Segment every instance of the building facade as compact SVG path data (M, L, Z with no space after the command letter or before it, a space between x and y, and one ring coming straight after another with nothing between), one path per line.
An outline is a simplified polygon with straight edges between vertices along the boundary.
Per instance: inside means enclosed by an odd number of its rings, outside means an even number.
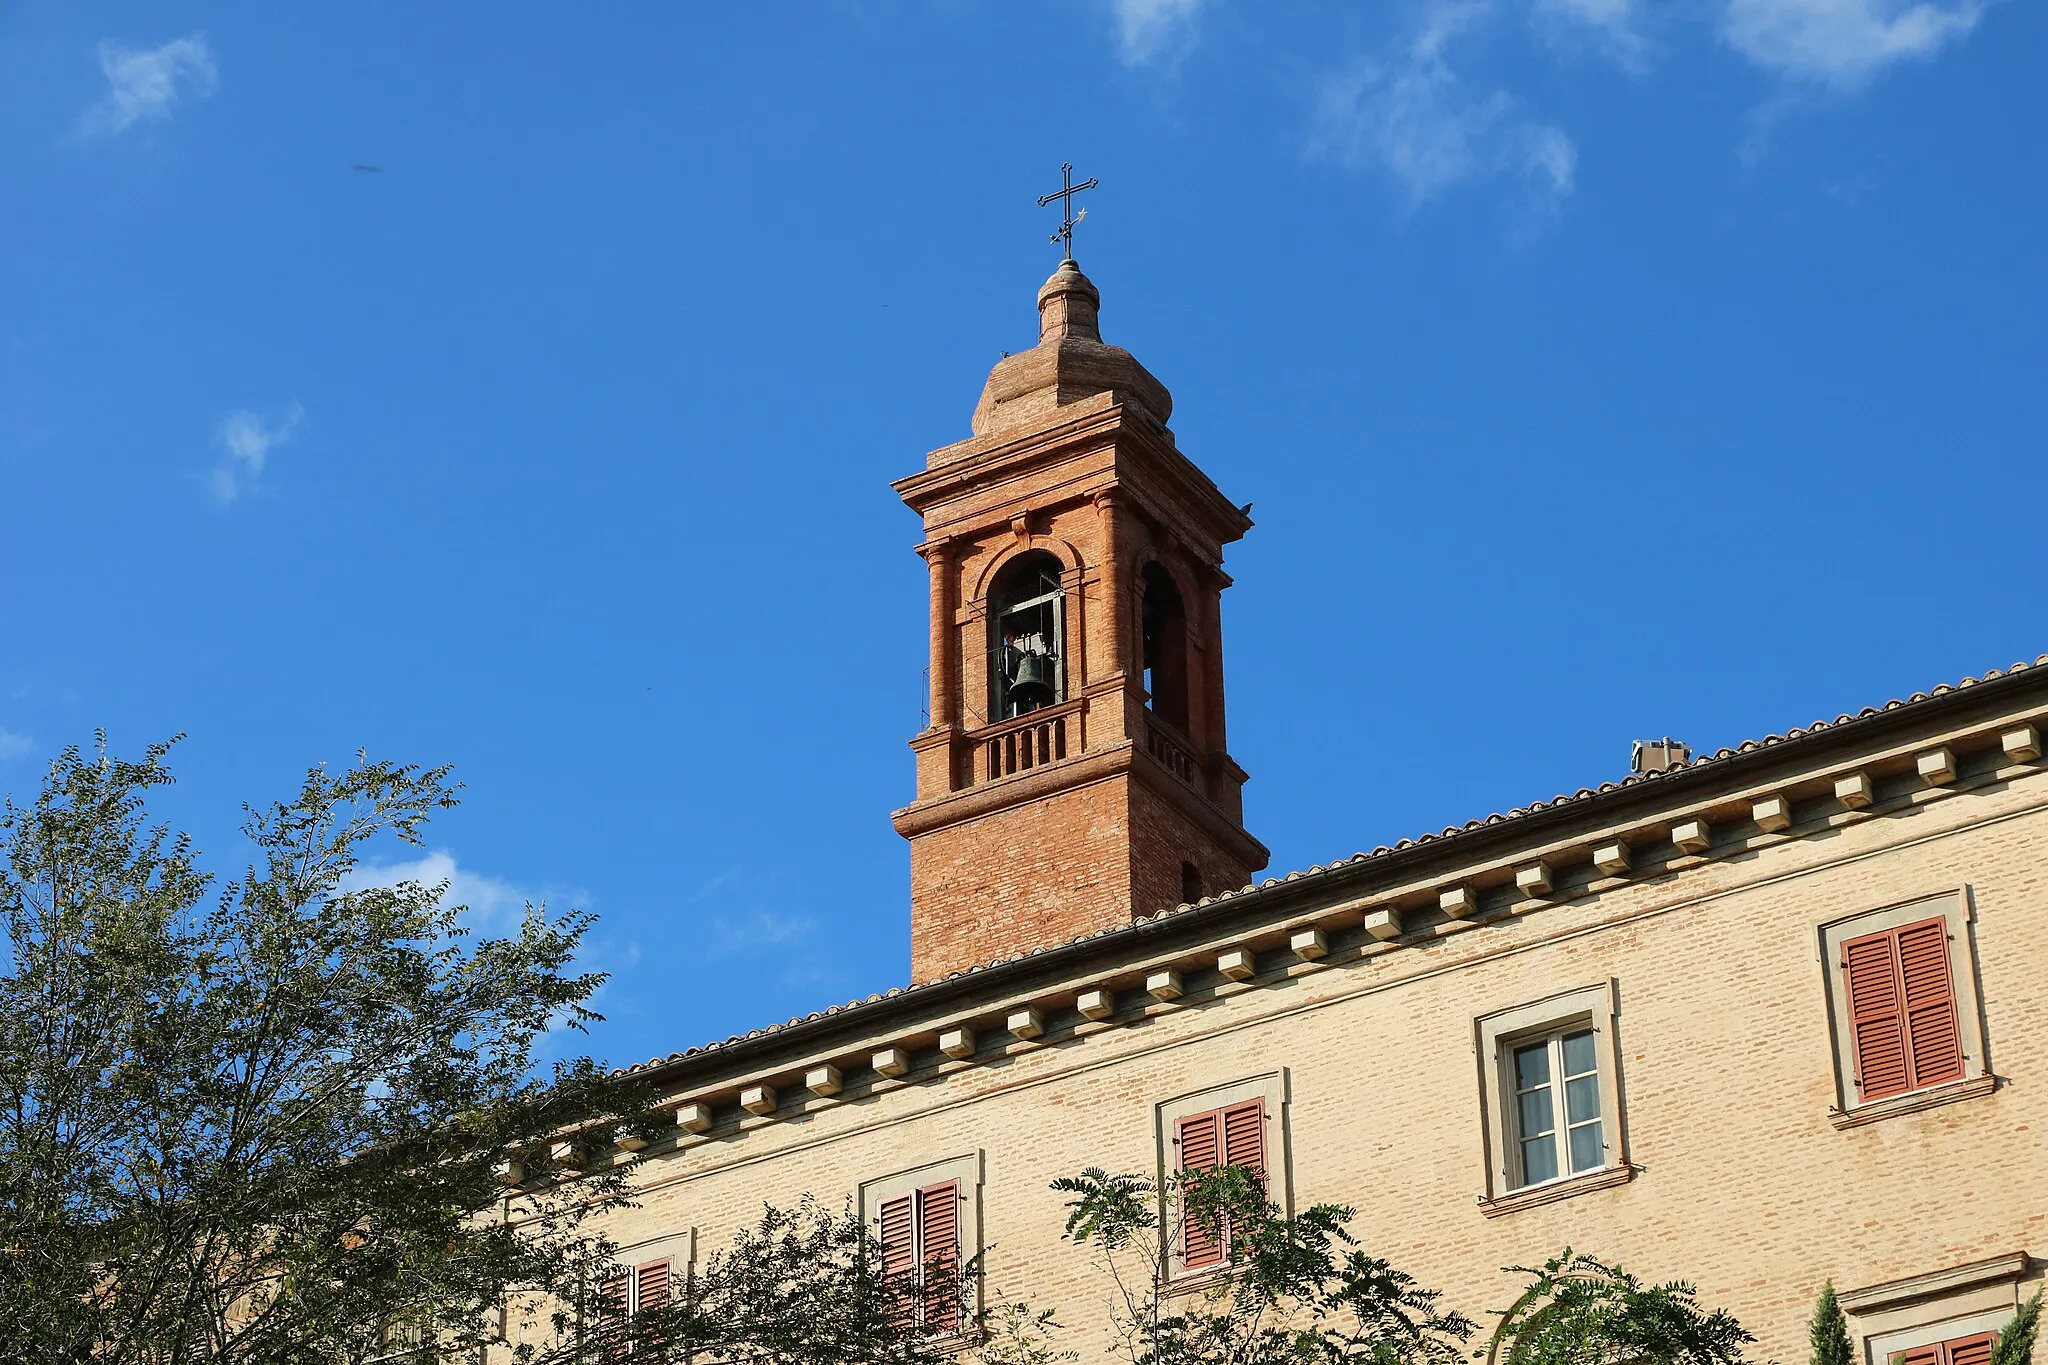
M2048 659L1256 884L1267 853L1242 826L1241 770L1224 743L1222 553L1251 523L1174 445L1165 386L1098 334L1096 288L1068 261L1040 292L1041 341L995 367L966 441L937 451L896 489L923 518L931 587L931 726L913 740L917 798L894 818L912 846L913 985L632 1069L666 1094L661 1141L588 1159L630 1161L638 1205L612 1231L652 1295L773 1203L852 1196L892 1246L985 1259L978 1289L1057 1309L1086 1359L1105 1328L1109 1286L1061 1233L1065 1204L1049 1183L1092 1165L1162 1176L1190 1160L1257 1160L1282 1205L1351 1204L1360 1240L1479 1321L1513 1297L1499 1267L1537 1262L1568 1244L1655 1280L1686 1276L1758 1336L1757 1358L1804 1360L1805 1323L1824 1280L1838 1287L1867 1360L1967 1365L2043 1274L2030 1253L2048 1239L2048 769ZM1201 1274L1200 1246L1176 1259L1176 1273Z

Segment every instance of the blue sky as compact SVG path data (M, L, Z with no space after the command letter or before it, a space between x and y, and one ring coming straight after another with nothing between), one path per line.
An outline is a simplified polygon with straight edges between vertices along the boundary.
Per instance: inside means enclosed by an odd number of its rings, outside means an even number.
M354 753L457 765L468 803L434 829L424 864L493 917L533 894L597 911L590 962L613 973L594 1049L630 1061L899 984L907 974L907 856L886 815L909 798L926 628L917 525L886 486L959 437L991 363L1034 338L1033 292L1058 259L1037 197L1069 161L1100 180L1075 252L1104 293L1103 327L1173 388L1179 441L1259 523L1233 554L1226 618L1233 752L1251 773L1246 814L1282 872L1622 775L1634 736L1726 745L2048 651L2039 550L2043 498L2046 19L2039 0L1261 0L825 0L777 5L81 5L15 0L0 31L0 789L25 793L54 752L104 726L124 751L183 730L173 814L232 867L236 803L285 794L304 765Z

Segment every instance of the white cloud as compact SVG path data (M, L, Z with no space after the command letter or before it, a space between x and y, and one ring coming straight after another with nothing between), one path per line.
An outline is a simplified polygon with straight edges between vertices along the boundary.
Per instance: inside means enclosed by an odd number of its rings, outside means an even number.
M1388 56L1364 60L1323 84L1315 120L1314 149L1346 166L1375 165L1392 175L1416 206L1462 181L1480 176L1511 175L1524 178L1533 206L1547 216L1573 191L1577 148L1561 128L1525 118L1508 92L1473 90L1450 65L1447 53L1452 41L1490 11L1487 4L1438 0L1426 7L1420 27Z
M32 737L0 728L0 761L6 761L24 757L32 753L35 747Z
M1590 41L1597 50L1629 71L1640 73L1647 69L1650 44L1644 30L1647 20L1645 0L1533 0L1532 15L1539 30L1556 42Z
M1554 211L1574 189L1578 155L1575 143L1558 126L1547 124L1532 124L1524 127L1520 133L1519 168L1527 177L1535 205Z
M1120 55L1127 65L1140 66L1164 59L1170 61L1184 54L1194 41L1194 19L1206 0L1109 0L1118 31Z
M1724 0L1720 29L1725 42L1752 61L1785 77L1847 91L1858 89L1886 69L1903 61L1930 58L1970 33L1984 13L1985 0L1952 0L1951 4L1911 0Z
M129 49L104 41L98 48L99 64L108 84L104 96L81 116L77 130L81 136L114 136L141 122L167 121L182 97L202 98L213 93L219 81L215 61L203 34L195 33L151 49Z
M361 864L343 883L343 891L395 886L408 881L431 887L447 882L443 903L464 906L478 926L489 932L509 932L518 926L529 903L537 904L552 899L579 902L589 898L583 893L557 888L553 895L463 868L452 851L440 848L411 861Z
M819 927L814 917L798 914L785 914L769 911L756 911L740 916L720 916L712 922L712 951L721 955L735 955L759 949L791 944L807 939Z
M223 451L223 457L210 473L209 485L215 497L222 503L231 503L254 487L264 473L271 450L292 441L304 417L303 407L294 401L274 420L246 410L232 411L221 423L216 433L216 441Z

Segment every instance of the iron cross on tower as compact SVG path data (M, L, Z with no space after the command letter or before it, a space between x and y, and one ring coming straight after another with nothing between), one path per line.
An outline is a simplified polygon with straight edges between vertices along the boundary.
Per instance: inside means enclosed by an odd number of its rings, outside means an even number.
M1063 190L1039 197L1037 202L1040 207L1048 206L1056 200L1062 202L1063 218L1060 229L1049 237L1053 243L1063 245L1064 260L1072 260L1071 240L1073 227L1086 216L1085 207L1078 215L1073 211L1072 197L1080 192L1098 187L1099 181L1094 176L1079 185L1072 181L1072 163L1062 165Z

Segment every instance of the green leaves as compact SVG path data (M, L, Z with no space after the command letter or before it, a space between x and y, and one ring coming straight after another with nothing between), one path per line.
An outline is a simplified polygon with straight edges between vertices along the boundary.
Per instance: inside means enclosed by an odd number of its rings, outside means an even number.
M2038 1331L2043 1304L2043 1294L2038 1289L2000 1333L1993 1346L1990 1365L2030 1365Z
M1489 1359L1501 1365L1739 1365L1742 1347L1755 1339L1724 1309L1709 1313L1698 1307L1691 1284L1675 1281L1659 1286L1645 1286L1629 1273L1567 1249L1538 1269L1512 1268L1531 1277L1528 1287L1504 1315L1494 1334Z
M1841 1308L1831 1282L1826 1282L1809 1326L1811 1350L1811 1365L1853 1365L1854 1349L1849 1334L1846 1317Z
M850 1204L835 1212L808 1195L792 1208L765 1207L757 1225L738 1234L728 1246L710 1256L674 1305L635 1317L632 1328L643 1359L747 1360L752 1365L952 1365L960 1344L919 1329L903 1312L908 1286L885 1275L880 1243ZM1003 1358L1008 1365L1033 1365L1059 1356L1034 1354L1043 1344L1045 1324L1023 1309L1008 1316L1004 1342L1022 1354ZM926 1294L960 1294L976 1269L970 1266L938 1283L941 1267L924 1267Z
M1358 1251L1347 1227L1355 1211L1341 1205L1320 1204L1291 1219L1271 1201L1259 1171L1233 1165L1182 1173L1161 1187L1138 1175L1111 1176L1097 1168L1053 1182L1054 1190L1070 1195L1067 1238L1098 1249L1117 1294L1110 1311L1120 1354L1134 1365L1341 1365L1449 1365L1460 1360L1473 1326L1465 1317L1438 1307L1439 1296L1385 1262ZM1181 1218L1163 1223L1157 1211L1162 1204L1194 1222L1225 1248L1225 1263L1215 1275L1189 1277L1180 1265Z
M1057 1178L1050 1186L1053 1190L1075 1196L1068 1203L1069 1214L1063 1235L1079 1244L1098 1242L1112 1250L1123 1248L1136 1233L1154 1228L1158 1223L1153 1210L1154 1187L1150 1181L1134 1175L1110 1175L1101 1168L1089 1167L1078 1176Z
M491 1335L498 1303L571 1292L608 1251L593 1222L622 1198L617 1175L595 1172L572 1187L542 1184L520 1195L518 1223L504 1219L494 1165L635 1098L582 1062L536 1077L533 1046L552 1026L582 1019L599 978L572 970L588 916L531 909L516 933L478 939L440 887L374 884L361 862L382 841L418 842L428 820L457 800L448 772L361 760L339 773L312 768L289 800L248 811L249 858L243 874L219 885L197 866L189 840L147 820L148 798L171 780L163 744L131 763L108 755L67 750L30 804L0 814L0 1242L0 1312L18 1349L39 1359L156 1363L230 1356L246 1362L354 1361L381 1350L394 1320L456 1346Z
M1290 1218L1268 1197L1260 1171L1241 1166L1184 1172L1159 1186L1141 1176L1111 1176L1097 1168L1054 1182L1053 1189L1069 1196L1066 1237L1096 1250L1116 1292L1109 1313L1119 1355L1134 1365L1451 1365L1462 1360L1475 1326L1408 1275L1359 1248L1349 1230L1354 1209L1322 1203ZM1751 1336L1726 1311L1703 1311L1687 1283L1644 1286L1628 1273L1567 1250L1537 1270L1521 1270L1531 1281L1502 1319L1482 1357L1496 1365L1737 1365ZM1180 1261L1184 1219L1206 1234L1201 1243L1225 1248L1224 1265L1190 1276ZM1843 1361L1816 1355L1816 1365L1845 1365ZM1822 1338L1821 1316L1816 1315L1815 1346Z

